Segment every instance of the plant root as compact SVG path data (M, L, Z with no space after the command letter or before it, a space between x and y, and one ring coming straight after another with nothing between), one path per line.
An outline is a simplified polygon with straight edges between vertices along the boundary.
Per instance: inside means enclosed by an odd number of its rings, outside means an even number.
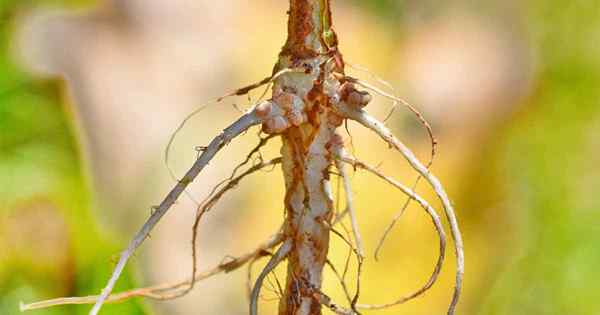
M267 167L270 167L281 163L281 157L265 162L261 162L258 164L254 165L244 172L237 176L233 177L238 169L237 166L226 185L218 191L214 193L198 207L192 229L193 233L192 240L192 274L191 278L193 279L197 270L197 254L196 247L199 223L204 214L211 210L214 205L216 205L223 195L237 186L241 180L250 175ZM193 289L195 282L190 280L188 287L179 294L183 296L190 292ZM244 165L247 162L243 162Z
M354 207L352 189L349 177L346 170L345 165L338 160L336 160L335 163L337 170L338 170L343 181L344 192L346 201L346 211L349 213L351 222L352 230L354 237L356 245L357 253L359 256L364 257L364 248L362 239L361 234L359 229L356 215L356 211ZM335 155L345 155L345 150L341 144L334 148Z
M222 273L227 273L236 270L252 260L269 255L269 250L283 242L284 237L280 231L255 249L239 256L235 257L195 276L193 282L201 281ZM122 302L137 297L144 297L159 300L165 300L172 299L179 296L178 291L190 285L191 279L183 281L163 284L130 290L119 293L109 295L105 302L108 303L115 303ZM55 306L75 304L94 304L99 299L99 295L91 296L59 298L21 305L20 310L25 311L39 309L43 309Z
M365 170L377 176L401 191L413 200L415 200L427 213L430 217L434 225L439 238L439 255L433 272L426 284L412 294L399 298L394 301L389 303L376 305L362 304L357 305L358 308L365 309L383 309L400 304L404 303L421 295L431 288L438 278L445 258L446 236L439 216L434 208L430 206L426 200L421 197L412 190L395 180L379 171L374 167L369 165L354 158L346 156L340 156L339 160L349 164L356 168Z
M347 118L355 121L367 128L371 130L402 155L407 161L430 185L443 205L444 211L449 222L452 235L454 242L454 246L457 264L456 269L454 293L448 311L449 315L453 315L461 293L464 270L464 254L462 237L455 214L453 207L443 187L437 178L430 172L428 168L421 163L408 147L401 142L380 122L371 116L361 108L356 108L343 103L336 103L336 109Z
M433 133L432 127L419 110L409 103L395 94L395 90L392 85L365 68L347 63L347 65L354 69L367 73L372 78L389 89L393 93L388 93L362 80L348 76L343 76L345 80L356 84L374 92L379 95L389 99L393 102L392 108L386 117L383 121L385 123L392 115L400 103L406 107L415 115L427 132L431 143L431 154L430 159L427 164L427 169L430 169L433 163L436 154L437 140ZM385 230L376 247L374 256L376 261L379 259L379 254L387 237L412 200L408 197L406 201ZM423 176L419 175L418 176L412 186L412 190L415 190Z
M252 315L258 315L258 300L261 288L265 278L277 267L277 265L283 261L292 249L292 241L288 239L285 241L271 258L257 279L254 287L251 293L250 307L249 314Z

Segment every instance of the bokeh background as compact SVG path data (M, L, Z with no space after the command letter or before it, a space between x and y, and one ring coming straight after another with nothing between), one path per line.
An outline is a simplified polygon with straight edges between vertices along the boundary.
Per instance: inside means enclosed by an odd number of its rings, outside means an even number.
M0 5L0 314L17 315L19 303L63 296L96 294L105 285L117 254L173 183L161 159L170 134L189 112L221 94L269 75L286 35L286 1L132 0L1 0ZM338 0L334 2L334 21L345 57L350 64L361 65L389 81L403 97L419 107L432 124L440 143L434 167L455 203L465 240L466 258L465 290L458 314L600 314L600 44L600 2L587 0L465 1ZM419 208L411 206L393 231L377 263L371 255L381 233L405 199L395 191L367 174L355 173L353 180L360 222L369 254L363 279L362 303L382 303L415 289L426 280L434 265L437 242L429 221ZM283 180L277 170L247 179L206 218L200 230L200 270L251 248L276 230L282 219ZM186 278L190 272L192 201L183 197L135 256L116 290ZM242 270L201 283L189 296L168 303L137 300L105 307L102 314L246 314L245 274ZM257 93L207 108L189 122L175 142L170 164L179 175L195 160L195 146L203 145L238 114L232 105L247 107L261 95ZM350 124L355 154L409 184L415 177L402 159L370 134ZM258 139L253 130L224 150L195 183L190 192L199 199L241 160ZM454 266L450 255L440 281L426 296L389 310L364 314L443 314L450 299ZM427 135L409 111L398 109L387 124L426 161L429 152ZM29 313L33 315L86 314L90 306L63 306ZM383 119L391 102L377 97L368 110ZM331 259L342 265L347 251L343 243L333 240ZM332 274L326 274L325 289L339 301L343 296ZM273 313L277 305L267 288L261 307L265 314ZM265 156L277 156L277 141L264 151ZM371 74L348 69L354 75L374 82ZM435 200L423 184L418 191Z

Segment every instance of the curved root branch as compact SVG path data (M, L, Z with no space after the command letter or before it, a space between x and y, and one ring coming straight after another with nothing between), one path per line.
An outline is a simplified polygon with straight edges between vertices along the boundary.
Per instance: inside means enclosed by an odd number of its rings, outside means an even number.
M286 240L271 258L257 279L254 287L251 293L250 310L250 315L258 315L258 300L261 288L264 281L268 274L269 274L276 268L279 263L285 259L292 248L292 240Z
M362 267L364 262L364 258L359 252L357 248L347 239L339 232L332 227L334 226L328 225L330 231L340 238L343 241L347 244L351 252L354 253L357 260L356 290L354 295L350 300L351 309L356 313L358 313L356 308L357 304L360 294L360 282L362 271ZM347 259L345 267L344 274L340 279L340 281L346 294L349 297L345 283L345 276L348 266L349 260ZM336 273L335 269L332 264L331 266Z
M401 142L380 122L361 109L352 108L342 103L336 104L336 109L348 118L356 121L365 127L372 130L392 147L402 154L402 155L408 162L430 185L443 205L444 211L449 222L454 242L455 253L457 262L454 294L448 310L449 315L453 315L461 293L464 270L464 256L462 236L458 224L453 207L443 187L439 181L416 157L408 147Z
M400 190L410 198L418 203L427 213L430 217L434 225L439 238L439 255L433 272L426 284L412 294L402 297L390 303L374 305L361 304L357 305L358 308L367 309L382 309L404 303L419 296L431 288L438 278L445 258L446 238L440 218L434 208L430 206L426 200L421 197L412 190L386 175L377 170L376 168L365 163L350 157L344 156L338 158L344 162L352 165L356 168L365 170L375 175Z
M348 303L351 304L353 299L350 294L348 287L342 276L337 269L330 260L326 260L326 263L330 268L333 272L341 286Z
M384 120L385 123L395 110L398 103L402 103L406 107L413 113L424 127L425 127L431 142L431 155L426 167L430 169L436 154L437 141L433 133L432 127L419 110L403 99L395 95L395 92L391 84L373 74L368 70L361 67L350 65L351 67L369 74L378 82L389 88L394 94L387 93L368 83L360 80L359 79L346 76L346 79L393 101L393 108ZM384 232L376 248L374 256L377 261L379 257L379 254L387 237L410 203L412 199L408 198L399 211L394 217ZM423 176L419 175L412 186L412 190L415 190Z
M356 211L354 208L352 189L349 177L346 170L345 165L336 159L335 164L338 170L343 181L344 192L346 201L346 211L349 213L352 227L352 230L356 244L357 254L364 258L364 249L361 234L359 230L358 224L356 216ZM340 155L340 156L345 155L345 151L342 146L335 147L335 154Z

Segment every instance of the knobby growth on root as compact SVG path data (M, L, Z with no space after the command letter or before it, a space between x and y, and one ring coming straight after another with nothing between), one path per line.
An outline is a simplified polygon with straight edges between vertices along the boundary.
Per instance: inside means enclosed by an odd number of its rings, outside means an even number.
M436 141L431 127L417 109L395 95L389 84L373 75L374 80L392 92L387 92L363 80L346 75L344 60L337 44L337 36L332 26L330 0L290 0L288 37L271 76L218 98L214 102L218 103L231 96L247 94L252 90L265 85L271 88L271 97L251 107L206 146L199 147L197 159L184 176L176 180L176 184L154 211L123 252L106 286L98 296L63 298L22 305L22 311L66 304L94 304L89 314L96 315L104 304L119 302L135 297L143 297L160 300L177 298L191 292L196 282L249 265L248 282L252 282L251 265L260 258L271 257L249 290L249 314L257 315L261 288L278 265L287 262L287 272L285 284L276 279L280 315L319 315L324 307L337 314L360 314L360 309L383 309L407 302L421 295L434 285L440 273L446 253L446 235L440 217L435 209L414 190L422 178L430 185L440 202L449 224L457 263L454 292L447 313L453 315L461 292L464 268L463 244L453 207L442 185L430 170L436 150ZM394 187L407 196L407 202L402 205L400 213L414 200L430 217L439 238L439 254L432 274L420 289L390 302L379 304L360 304L360 276L366 251L359 230L360 210L354 207L351 181L346 166L371 173ZM192 276L187 280L116 293L112 290L128 260L174 203L223 147L254 126L258 126L265 137L260 137L259 143L233 171L230 177L217 184L206 199L198 204L193 230L192 249ZM284 198L285 217L280 230L272 237L248 253L225 260L216 267L198 273L196 266L196 238L202 216L216 205L223 195L235 188L243 179L261 170L271 169L279 164L284 176L286 192ZM340 130L350 120L368 129L403 157L419 176L409 188L347 152ZM368 90L394 101L393 111L401 103L415 114L427 131L432 145L431 158L425 166L388 128L365 110L372 98ZM342 286L348 305L344 306L331 300L321 286L325 266L330 267ZM327 258L331 234L342 239L349 248L349 255L342 272ZM339 176L344 190L346 208L337 212L329 180L332 174ZM282 139L281 157L265 160L260 151L274 136ZM357 259L356 289L351 293L347 283L349 260L352 255ZM176 134L191 117L201 111L203 106L185 119L169 141L164 160L168 168L169 150ZM375 253L380 251L384 239L400 216L398 214L387 229ZM343 222L346 217L351 221L349 230ZM335 228L341 224L346 236ZM173 179L178 177L169 169Z

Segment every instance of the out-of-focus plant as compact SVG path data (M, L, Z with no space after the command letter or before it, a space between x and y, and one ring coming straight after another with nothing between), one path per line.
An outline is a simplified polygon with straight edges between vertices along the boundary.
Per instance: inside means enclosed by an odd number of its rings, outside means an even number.
M504 208L516 233L510 250L500 253L508 259L499 260L497 279L491 286L490 296L483 296L482 314L597 314L600 310L600 300L596 297L600 289L600 232L600 163L600 88L600 55L596 44L600 27L600 4L596 1L530 1L527 5L526 19L532 40L538 55L538 84L534 97L528 100L527 110L520 112L497 133L501 140L495 139L489 145L493 164L498 166L496 177L504 180L505 203Z
M64 93L62 81L58 79L33 77L16 62L13 36L17 17L32 5L75 6L85 5L84 1L36 1L4 0L0 4L0 102L0 314L18 314L19 302L47 298L59 292L66 295L86 294L99 288L110 272L110 258L116 251L115 242L100 234L91 211L89 184L86 178L74 129L68 99ZM133 301L108 310L106 314L145 314L139 302ZM84 307L41 310L35 314L82 314L88 312ZM133 284L131 273L126 271L122 285L127 288Z

